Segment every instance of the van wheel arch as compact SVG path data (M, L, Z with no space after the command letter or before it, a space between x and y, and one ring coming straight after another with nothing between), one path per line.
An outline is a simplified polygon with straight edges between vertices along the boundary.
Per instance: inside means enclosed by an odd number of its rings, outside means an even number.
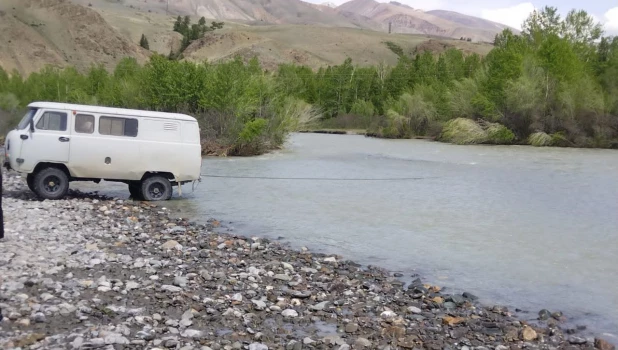
M72 179L72 177L68 169L64 164L57 163L53 163L41 162L43 163L38 163L33 170L31 174L32 176L36 176L36 174L43 170L47 168L56 168L63 171L69 180L70 182Z
M157 176L161 176L171 181L172 181L176 178L175 177L171 172L145 172L141 179L142 182L148 178L150 177Z

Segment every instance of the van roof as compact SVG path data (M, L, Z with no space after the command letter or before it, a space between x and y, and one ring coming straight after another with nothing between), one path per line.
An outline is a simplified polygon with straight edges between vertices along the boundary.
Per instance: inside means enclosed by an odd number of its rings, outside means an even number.
M194 117L184 114L142 110L107 107L91 105L85 105L50 102L33 102L28 105L28 107L35 108L49 108L56 109L75 110L94 113L105 114L141 116L146 117L171 119L193 121L197 121Z

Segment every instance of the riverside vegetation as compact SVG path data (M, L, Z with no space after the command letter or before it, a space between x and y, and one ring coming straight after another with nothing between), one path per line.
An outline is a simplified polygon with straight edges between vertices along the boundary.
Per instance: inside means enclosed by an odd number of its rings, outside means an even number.
M368 135L387 138L431 137L441 141L463 144L492 143L614 148L618 145L618 38L605 36L601 25L584 11L573 10L563 19L554 7L546 7L528 17L519 36L507 30L496 36L493 50L485 57L451 49L437 55L427 51L408 57L393 43L386 44L401 57L396 66L357 66L349 59L339 65L313 70L306 66L283 64L274 72L264 71L255 58L246 63L239 58L225 63L192 63L156 55L143 67L130 57L122 61L111 74L97 66L83 74L71 68L62 70L47 68L24 79L15 72L8 74L0 70L0 110L14 114L30 100L62 101L190 113L196 116L202 125L205 154L256 155L280 146L289 132L312 128L366 129Z

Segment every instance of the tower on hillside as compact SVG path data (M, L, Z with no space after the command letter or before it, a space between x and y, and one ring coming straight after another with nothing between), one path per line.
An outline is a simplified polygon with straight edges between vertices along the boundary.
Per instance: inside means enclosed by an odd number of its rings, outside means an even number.
M388 33L391 34L392 24L393 23L389 21L389 29Z

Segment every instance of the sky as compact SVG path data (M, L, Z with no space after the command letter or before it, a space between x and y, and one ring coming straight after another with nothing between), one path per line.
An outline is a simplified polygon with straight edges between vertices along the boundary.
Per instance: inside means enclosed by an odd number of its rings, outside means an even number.
M556 7L563 16L571 9L583 9L593 16L596 20L604 24L604 28L607 34L618 35L618 0L589 0L585 1L575 0L547 0L543 1L533 0L527 1L515 0L403 0L397 1L422 10L431 10L435 9L450 10L490 20L516 28L521 30L521 24L535 8L539 9L547 5ZM304 0L313 3L331 2L338 5L347 1L345 0ZM382 3L388 0L377 0Z

